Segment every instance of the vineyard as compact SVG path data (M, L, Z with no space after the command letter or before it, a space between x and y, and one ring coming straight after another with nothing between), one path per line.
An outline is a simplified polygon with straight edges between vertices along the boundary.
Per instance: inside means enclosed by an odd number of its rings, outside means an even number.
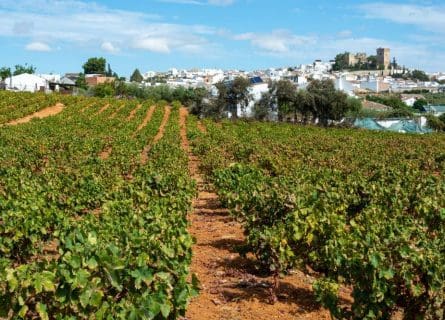
M317 301L330 310L332 317L340 319L388 319L400 309L405 319L443 319L445 306L445 184L443 172L445 168L445 141L442 136L414 136L341 129L327 130L289 125L242 122L217 124L206 122L207 134L201 134L190 122L190 133L196 154L201 157L203 170L214 184L224 205L231 209L232 215L242 223L247 243L241 250L242 254L253 253L259 265L276 276L271 292L271 302L278 300L273 291L278 285L279 276L295 268L318 273L318 278L313 285ZM339 296L341 287L351 288L352 305L344 305Z
M42 93L33 94L33 93L12 94L6 91L0 91L0 125L2 125L16 119L21 118L27 115L31 114L44 108L49 106L54 105L58 102L56 97L52 96L48 96Z
M8 126L0 129L0 166L1 170L0 195L0 318L37 318L132 319L173 318L183 314L188 300L196 292L196 283L187 280L191 253L192 240L187 231L186 213L190 210L191 200L195 193L194 183L183 169L188 161L178 142L179 128L178 121L167 121L163 130L163 137L153 145L152 141L158 131L166 109L159 103L154 110L151 103L126 102L70 98L63 102L67 108L59 115L17 126ZM170 114L171 119L179 118L177 109ZM145 156L149 159L144 164L141 158ZM151 119L147 119L148 112L152 113ZM46 101L46 107L54 101Z
M445 142L442 135L405 135L344 129L328 129L271 123L198 120L175 103L168 107L164 102L0 93L0 319L197 319L206 307L186 316L189 305L193 310L194 297L207 291L208 284L194 265L192 256L204 258L202 265L212 270L210 259L218 258L205 251L206 241L189 231L203 191L217 193L221 207L207 209L199 227L209 227L210 233L219 234L210 225L213 212L230 209L231 221L217 224L226 233L230 233L229 224L239 223L244 233L241 245L231 245L242 257L251 257L256 269L271 276L272 281L266 286L270 305L284 299L276 294L279 284L297 270L316 279L311 285L315 303L337 319L390 319L396 314L405 319L443 319L445 306ZM64 106L60 113L23 123L17 120L58 104ZM221 301L203 301L216 308ZM342 299L341 292L348 292L349 300ZM214 314L210 319L224 319Z

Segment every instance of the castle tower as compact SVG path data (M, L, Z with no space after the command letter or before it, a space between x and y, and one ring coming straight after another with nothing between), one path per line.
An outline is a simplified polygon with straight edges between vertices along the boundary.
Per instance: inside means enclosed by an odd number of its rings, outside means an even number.
M383 65L385 70L389 69L391 61L390 60L390 49L388 48L378 48L377 51L377 61L378 65Z

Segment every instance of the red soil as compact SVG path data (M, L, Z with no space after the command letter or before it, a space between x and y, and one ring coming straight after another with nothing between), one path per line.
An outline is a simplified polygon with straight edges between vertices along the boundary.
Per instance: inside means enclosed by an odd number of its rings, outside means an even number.
M64 110L64 105L60 103L57 103L56 105L46 108L27 116L20 119L14 120L9 122L8 125L16 125L26 123L30 121L35 118L40 118L40 119L56 115Z

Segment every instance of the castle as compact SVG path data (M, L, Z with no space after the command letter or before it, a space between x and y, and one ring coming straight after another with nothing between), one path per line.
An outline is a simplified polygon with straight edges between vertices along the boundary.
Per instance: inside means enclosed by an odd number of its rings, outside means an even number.
M383 65L385 70L389 69L390 67L391 62L390 59L390 49L388 48L378 48L377 51L377 62L379 65Z
M377 66L383 66L384 70L386 70L390 69L391 62L390 57L390 49L388 48L378 48L376 51ZM360 63L366 63L368 58L368 56L364 53L355 53L357 54L348 53L345 57L345 61L349 66L353 66Z

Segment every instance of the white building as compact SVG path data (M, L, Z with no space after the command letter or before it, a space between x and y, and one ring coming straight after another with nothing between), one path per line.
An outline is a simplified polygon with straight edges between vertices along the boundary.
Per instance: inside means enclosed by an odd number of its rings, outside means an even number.
M251 84L248 88L250 98L248 103L244 110L242 110L240 105L237 106L236 111L237 117L253 117L253 108L256 102L260 100L263 94L269 91L268 83L263 81L261 77L253 77L249 79ZM218 90L215 85L211 86L209 91L211 96L216 97L218 96ZM228 111L228 117L230 118L232 117L232 113ZM230 85L230 79L227 85Z
M420 99L425 99L423 95L411 94L402 94L401 97L402 102L403 102L407 105L411 107L413 107L416 101Z
M169 71L169 75L173 77L177 77L179 74L179 73L178 69L174 68L171 68Z
M218 73L211 75L208 76L208 83L213 84L215 84L219 82L224 80L224 73L222 72L220 73Z
M380 91L379 88L379 81L376 79L368 79L361 82L360 87L362 89L367 89L377 93Z
M359 88L360 88L360 86L347 79L347 76L343 75L341 76L335 80L335 87L336 89L344 92L348 95L351 96L355 96L355 95L354 91Z
M152 78L156 76L157 72L153 71L148 71L143 74L143 79L145 80L149 78Z
M267 82L265 82L259 77L253 77L255 78L251 78L251 85L249 89L250 100L245 110L244 114L242 113L240 108L238 107L237 111L238 117L244 116L248 117L252 117L253 115L253 108L256 102L258 102L261 98L263 94L269 91L269 87Z
M323 62L320 60L315 60L314 64L313 62L313 67L314 71L318 72L327 73L331 71L332 69L332 63L328 62Z
M57 74L37 74L37 76L42 78L48 81L49 82L55 83L59 83L61 80L61 75Z
M390 78L385 78L370 76L360 80L360 88L362 89L366 89L377 93L385 91L389 91L392 87L391 83Z
M298 86L303 88L308 84L308 80L306 75L298 75L296 78L296 82Z
M33 92L40 91L47 91L49 88L49 81L43 78L33 74L29 74L25 73L5 79L6 90L21 91Z

